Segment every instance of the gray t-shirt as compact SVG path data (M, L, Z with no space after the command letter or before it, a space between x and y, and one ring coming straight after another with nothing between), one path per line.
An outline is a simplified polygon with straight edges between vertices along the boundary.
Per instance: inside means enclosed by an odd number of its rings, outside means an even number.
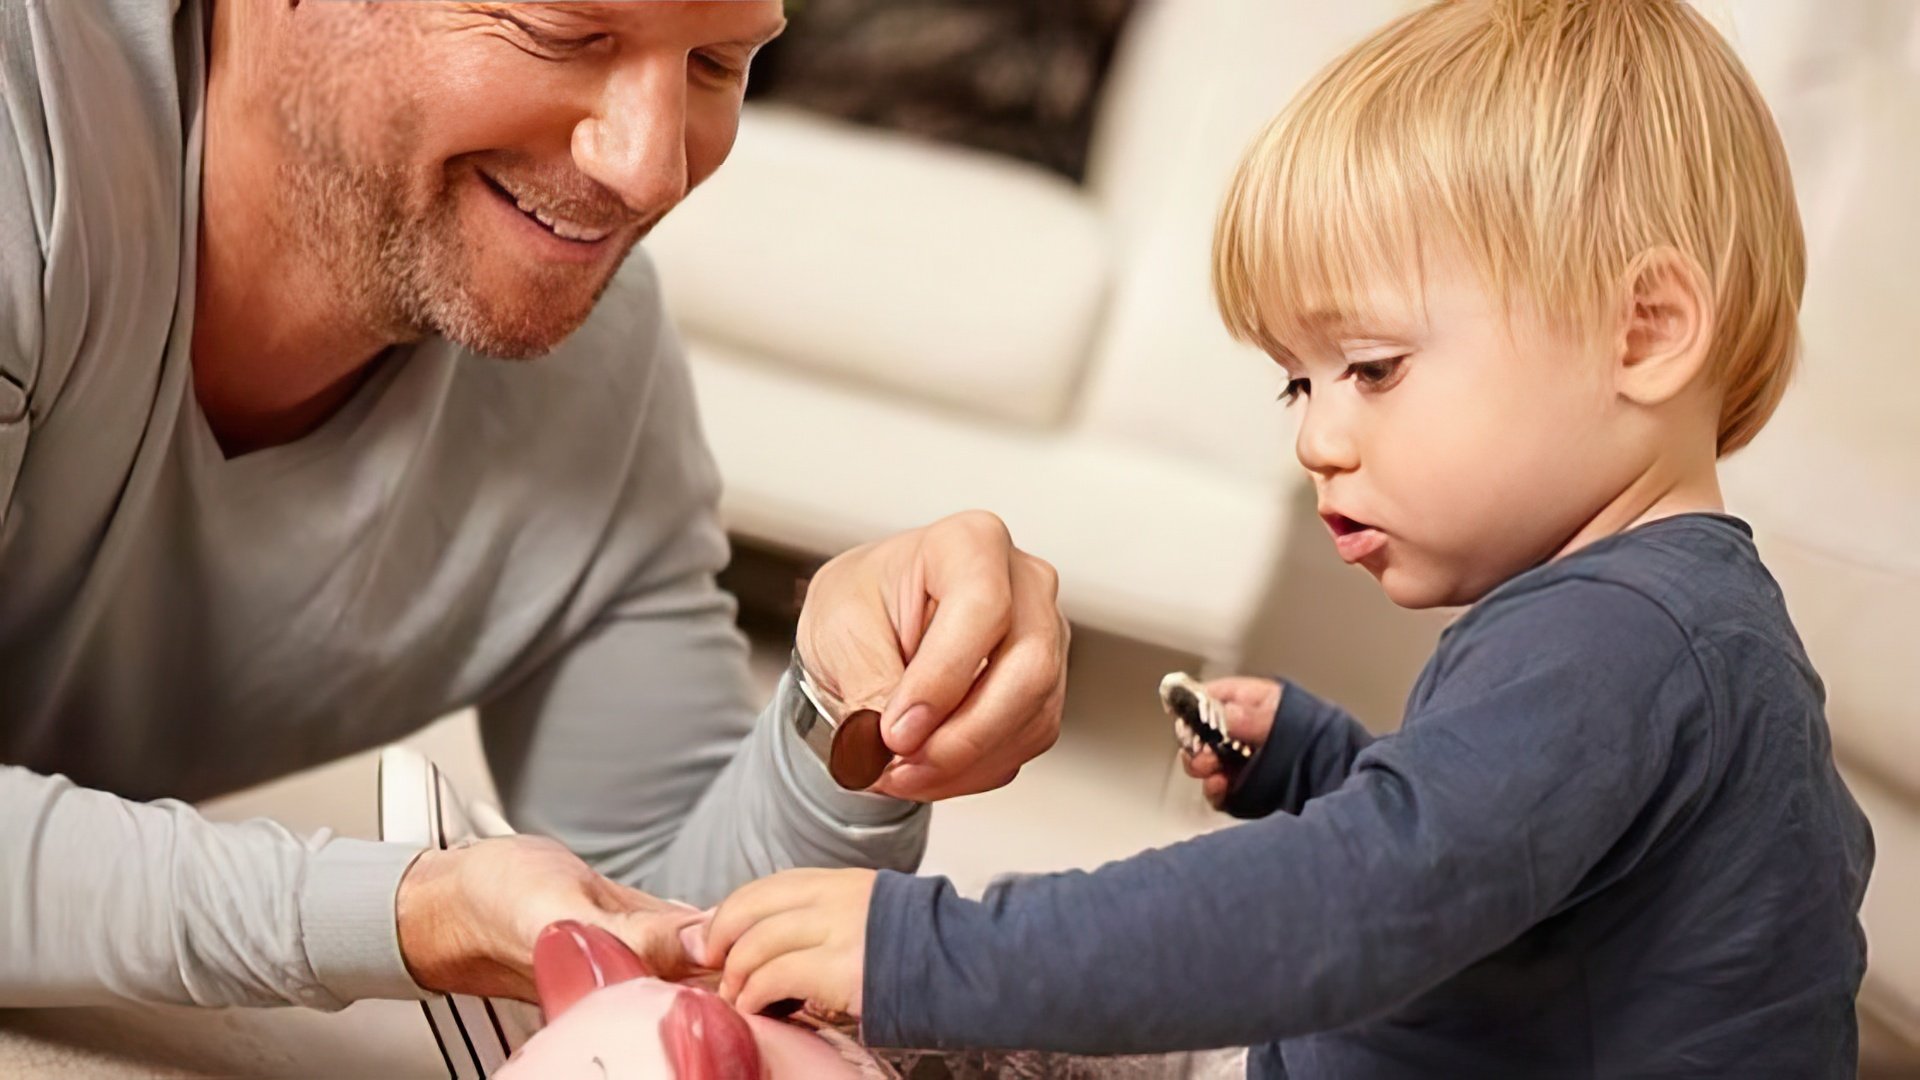
M550 357L531 363L490 362L439 340L392 352L347 407L302 440L227 460L196 405L190 370L204 64L202 0L7 0L0 9L0 763L0 1007L141 998L217 1005L299 1003L333 1008L359 997L417 995L396 948L392 897L413 849L321 835L303 839L270 822L212 825L176 799L200 799L391 740L452 709L478 705L487 753L516 826L559 837L609 874L658 894L708 904L745 879L792 865L914 865L925 842L926 811L837 789L769 705L757 724L732 602L713 581L728 552L715 512L718 478L699 431L687 369L645 257L632 258L589 322Z

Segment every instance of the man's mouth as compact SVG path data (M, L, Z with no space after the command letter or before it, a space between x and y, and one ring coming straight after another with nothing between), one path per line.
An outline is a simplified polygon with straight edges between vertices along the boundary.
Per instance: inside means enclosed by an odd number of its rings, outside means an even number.
M1332 534L1338 554L1347 564L1357 563L1376 553L1385 545L1387 538L1386 534L1374 526L1333 511L1321 510L1321 516Z
M517 195L498 180L483 171L478 174L494 194L514 207L526 217L560 239L581 244L597 244L617 232L617 227L598 226L572 220L542 207L524 195Z

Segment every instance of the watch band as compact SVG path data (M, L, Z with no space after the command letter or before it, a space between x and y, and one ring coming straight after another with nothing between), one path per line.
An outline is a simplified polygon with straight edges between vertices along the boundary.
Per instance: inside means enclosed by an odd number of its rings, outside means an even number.
M849 709L839 698L821 686L808 671L796 647L790 665L788 693L798 698L789 702L791 720L797 734L822 763L833 780L845 789L859 791L873 786L893 757L879 731L880 713L872 709Z

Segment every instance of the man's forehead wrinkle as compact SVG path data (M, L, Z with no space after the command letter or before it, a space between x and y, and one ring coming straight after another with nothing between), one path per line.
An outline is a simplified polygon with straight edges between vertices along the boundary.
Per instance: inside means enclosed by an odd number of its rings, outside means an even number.
M505 15L529 15L548 20L572 20L578 22L616 19L631 16L646 6L661 3L661 0L540 0L471 0L449 4L455 11L497 19ZM765 28L757 30L739 39L738 43L759 46L779 36L786 29L787 23L783 15Z

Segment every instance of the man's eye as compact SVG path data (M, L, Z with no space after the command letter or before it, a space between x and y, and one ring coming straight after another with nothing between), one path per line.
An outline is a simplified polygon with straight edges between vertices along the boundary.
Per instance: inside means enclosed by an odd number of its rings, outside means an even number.
M711 79L722 82L737 82L745 76L745 67L731 63L724 59L707 53L694 53L692 58L705 76Z
M1289 381L1279 395L1279 399L1286 405L1291 406L1301 398L1310 395L1309 379L1294 379Z
M549 57L564 57L587 50L609 39L609 34L595 33L577 37L570 37L552 34L508 13L502 13L495 16L501 21L510 25L541 55Z
M1346 369L1363 387L1373 390L1384 389L1397 380L1406 357L1402 356L1351 364Z

